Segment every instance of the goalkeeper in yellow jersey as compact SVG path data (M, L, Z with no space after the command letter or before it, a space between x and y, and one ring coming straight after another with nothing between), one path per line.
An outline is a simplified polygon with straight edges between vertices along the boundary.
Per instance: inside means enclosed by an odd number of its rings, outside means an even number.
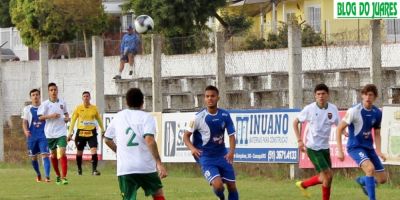
M78 174L82 176L82 157L84 148L88 142L92 156L92 175L100 176L100 172L97 169L98 159L97 150L98 144L96 127L99 126L103 135L104 132L103 123L97 108L96 106L91 104L90 101L91 97L89 91L83 91L82 96L83 104L76 107L74 111L72 116L72 120L69 128L68 137L69 142L72 138L73 132L75 125L76 120L78 120L77 129L74 140L77 148L76 158L78 170Z

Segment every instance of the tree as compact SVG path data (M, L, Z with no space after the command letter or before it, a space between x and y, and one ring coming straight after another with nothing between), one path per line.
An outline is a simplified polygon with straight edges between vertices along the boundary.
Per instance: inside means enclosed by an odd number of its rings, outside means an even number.
M217 9L223 7L227 0L198 0L196 1L190 0L131 0L124 6L124 11L133 10L136 15L146 14L152 17L156 25L154 31L163 34L166 38L166 45L171 49L170 53L174 53L178 54L183 53L191 53L201 47L196 45L196 41L187 37L195 35L199 37L209 30L206 24L209 18L216 15Z
M29 0L11 0L10 8L12 21L16 26L20 32L23 41L25 45L35 48L37 48L40 42L55 43L61 43L70 41L76 38L77 34L75 33L82 33L85 39L89 35L101 33L106 27L107 17L105 13L100 0L37 0L33 1ZM89 55L86 47L86 55Z
M9 10L9 6L10 0L0 0L0 28L12 27L13 25L11 21L10 13Z
M226 41L230 39L232 36L243 33L249 30L253 24L253 21L244 15L242 14L228 14L227 12L223 12L220 20L223 20L224 24L225 24L224 29L224 36Z

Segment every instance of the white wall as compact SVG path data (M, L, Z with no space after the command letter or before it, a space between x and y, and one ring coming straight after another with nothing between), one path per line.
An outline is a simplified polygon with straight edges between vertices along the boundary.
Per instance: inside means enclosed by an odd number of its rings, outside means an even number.
M68 109L72 112L73 108L81 102L81 93L85 90L92 91L94 88L94 81L91 63L91 58L82 58L78 59L49 60L49 81L55 82L59 87L59 96L67 101ZM39 74L39 64L36 60L27 62L10 62L2 63L3 92L5 117L7 118L11 115L19 114L25 101L29 100L28 93L30 89L40 87ZM368 46L357 46L339 47L323 47L303 48L303 70L307 71L312 70L326 70L367 68L370 62ZM246 51L234 52L226 54L226 71L228 75L257 73L287 72L288 53L286 49L270 50ZM215 73L216 60L214 54L192 54L188 55L162 56L162 77L214 75ZM104 65L105 94L117 94L116 86L112 79L117 73L119 62L119 57L105 57ZM384 67L400 67L400 44L391 44L389 45L383 45L382 54L382 62ZM151 77L151 55L136 56L136 77ZM124 70L123 78L129 78L128 74L128 70Z

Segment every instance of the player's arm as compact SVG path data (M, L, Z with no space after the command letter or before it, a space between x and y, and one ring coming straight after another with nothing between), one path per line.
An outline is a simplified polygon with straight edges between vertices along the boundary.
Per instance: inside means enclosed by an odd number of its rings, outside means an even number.
M303 140L301 139L300 128L301 123L297 117L296 117L293 122L293 129L295 133L297 139L298 145L299 150L303 152L305 152L305 146Z
M97 108L96 109L96 113L95 117L101 130L102 135L104 135L105 132L102 119Z
M374 141L375 139L376 152L378 156L382 158L383 162L384 161L386 160L386 156L381 152L381 133L380 128L375 128L374 130L375 136Z
M192 134L192 132L190 132L187 130L186 130L183 136L183 140L185 144L189 149L194 157L198 160L201 154L201 150L197 149L190 140L190 138Z
M230 146L229 147L229 151L225 158L228 162L232 164L233 162L235 152L236 144L235 129L232 118L231 117L229 113L228 114L227 118L225 118L226 125L226 129L229 137L229 142Z
M70 121L69 114L68 112L66 103L64 101L63 111L64 115L64 119L65 123L69 122Z
M24 119L22 121L22 126L24 133L27 138L31 136L31 134L28 127L28 120Z
M345 121L341 121L337 127L336 139L337 143L338 152L338 156L337 156L339 160L343 161L344 159L343 147L342 142L342 136L343 132L348 126L348 125Z
M158 150L157 144L155 140L154 135L150 134L146 134L144 138L145 142L151 153L156 162L157 168L158 169L160 178L164 178L168 175L166 170L161 161L161 159Z
M113 139L106 137L105 136L105 140L104 140L106 145L114 152L116 153L117 149L117 147L114 141L113 140Z
M77 119L79 116L78 112L78 108L76 108L72 115L72 119L69 127L67 140L70 141L72 137L74 128L75 128L75 124Z

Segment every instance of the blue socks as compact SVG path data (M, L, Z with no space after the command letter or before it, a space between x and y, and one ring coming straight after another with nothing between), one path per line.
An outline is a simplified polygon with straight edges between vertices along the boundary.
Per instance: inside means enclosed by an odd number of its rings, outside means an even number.
M224 188L221 190L217 190L215 189L213 190L216 196L221 200L225 200L224 192Z
M49 178L50 176L50 162L49 157L44 157L43 160L43 162L45 173L46 178Z
M39 168L39 164L37 160L31 160L32 166L35 171L37 175L37 176L41 176Z
M375 181L374 177L370 176L366 176L364 177L363 178L365 183L366 189L368 193L369 200L376 200L375 195Z
M238 191L230 191L228 196L228 200L238 200L239 198Z

